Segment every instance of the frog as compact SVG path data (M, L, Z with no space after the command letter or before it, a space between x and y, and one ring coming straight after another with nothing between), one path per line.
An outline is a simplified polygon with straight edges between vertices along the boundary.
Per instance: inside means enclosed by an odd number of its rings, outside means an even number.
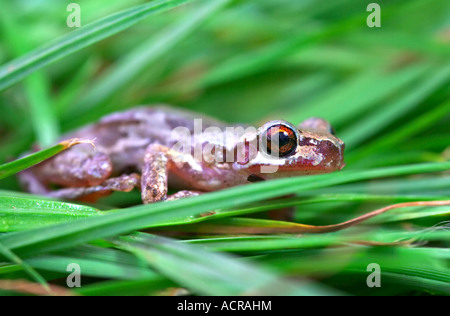
M153 105L143 105L109 114L95 122L63 135L60 140L74 138L91 140L94 145L79 144L20 173L19 180L26 191L64 200L83 200L92 202L115 191L128 192L136 188L140 190L142 202L145 204L188 197L250 183L288 177L327 173L340 170L344 167L344 142L336 136L333 128L327 120L316 117L308 118L296 125L281 119L270 120L256 128L246 124L232 124L185 109L163 104ZM168 195L169 188L178 192Z

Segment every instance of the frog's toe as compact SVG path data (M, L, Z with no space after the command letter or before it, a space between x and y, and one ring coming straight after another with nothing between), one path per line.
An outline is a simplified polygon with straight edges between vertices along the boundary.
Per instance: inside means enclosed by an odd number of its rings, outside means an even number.
M111 175L112 171L112 164L109 157L106 154L98 153L87 159L85 168L82 169L86 172L85 177L90 186L100 184Z

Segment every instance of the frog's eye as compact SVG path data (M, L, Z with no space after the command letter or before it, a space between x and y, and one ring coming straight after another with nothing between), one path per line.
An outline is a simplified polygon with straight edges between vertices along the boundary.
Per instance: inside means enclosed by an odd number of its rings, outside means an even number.
M276 124L269 127L265 132L263 136L263 146L266 145L266 152L271 155L277 157L285 157L289 155L294 152L297 146L297 137L295 131L291 128L285 125L281 124Z

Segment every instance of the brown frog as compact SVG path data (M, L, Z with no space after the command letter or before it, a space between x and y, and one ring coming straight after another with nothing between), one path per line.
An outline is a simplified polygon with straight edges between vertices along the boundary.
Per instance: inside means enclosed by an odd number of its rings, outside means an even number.
M129 191L136 187L140 188L143 204L157 201L195 195L202 191L212 191L257 181L286 177L330 172L344 168L344 143L334 133L329 123L321 118L310 118L295 126L283 120L270 121L256 129L243 125L232 125L188 111L166 106L143 106L105 116L97 122L65 135L63 139L73 138L92 139L96 147L86 144L78 145L21 173L20 178L26 189L33 193L66 199L88 198L92 201L113 191ZM184 190L167 197L168 187ZM63 187L51 191L49 185L57 185Z

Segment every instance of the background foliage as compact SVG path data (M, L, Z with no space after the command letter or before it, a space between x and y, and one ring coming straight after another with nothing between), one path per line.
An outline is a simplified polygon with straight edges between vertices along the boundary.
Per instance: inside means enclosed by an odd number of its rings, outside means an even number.
M179 287L191 294L228 295L253 294L366 294L371 295L448 294L450 282L447 221L450 207L421 207L398 209L371 219L365 224L334 233L317 234L253 234L252 227L279 227L285 223L262 221L263 211L281 205L296 205L295 222L314 225L331 225L395 202L448 199L450 191L449 158L450 120L450 2L444 0L378 1L382 9L380 29L366 26L368 1L221 0L169 1L80 0L82 27L75 31L66 27L68 1L49 0L0 1L0 163L5 163L28 151L34 142L46 147L53 146L64 132L94 121L105 114L143 104L167 103L191 109L231 122L260 123L267 119L281 118L296 123L312 115L328 118L346 144L346 170L328 175L287 179L255 184L178 201L141 206L138 192L115 194L93 205L59 202L22 193L14 176L0 180L0 286L5 294L17 293L18 279L42 284L40 293L97 295L118 294L174 294ZM76 262L82 266L83 286L75 291L63 292L67 263ZM377 262L382 268L382 288L366 287L367 264ZM267 199L294 193L294 198L266 201ZM216 215L200 216L213 209ZM135 231L145 229L152 234Z

